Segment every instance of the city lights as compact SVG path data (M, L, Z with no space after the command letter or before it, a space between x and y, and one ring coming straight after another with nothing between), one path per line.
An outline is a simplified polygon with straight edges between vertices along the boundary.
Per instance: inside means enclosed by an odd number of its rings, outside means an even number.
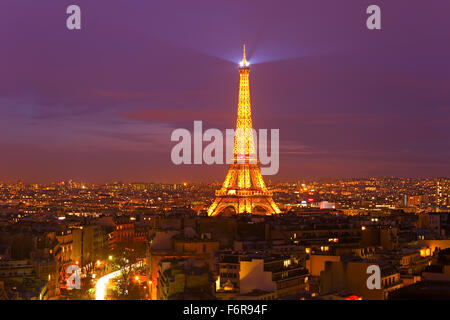
M361 300L402 301L450 300L450 91L450 1L332 1L118 1L9 1L0 1L2 47L0 51L0 151L0 300L5 300L4 318L20 318L24 309L36 316L108 318L128 310L129 316L175 319L253 319L323 317L325 309L332 310L332 316L383 317L393 314L384 308L356 302ZM415 302L411 308L402 304L401 316L405 319L420 309L438 317L438 310ZM94 304L96 300L105 300L95 314L74 304ZM12 301L35 301L22 309ZM52 300L66 301L59 312ZM112 301L134 301L132 308ZM445 316L445 303L439 316ZM46 310L31 310L38 305Z

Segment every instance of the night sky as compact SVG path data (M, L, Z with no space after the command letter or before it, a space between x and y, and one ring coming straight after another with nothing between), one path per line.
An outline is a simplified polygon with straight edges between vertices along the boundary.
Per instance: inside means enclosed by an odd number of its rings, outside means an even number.
M242 44L246 43L251 65L250 79L254 128L280 128L280 174L265 179L290 181L324 177L406 176L419 177L450 176L450 1L384 0L296 0L290 1L236 0L159 0L0 0L0 181L20 181L41 183L71 179L95 183L118 181L179 182L224 180L227 165L173 165L170 159L172 130L176 128L192 129L194 120L203 120L204 128L233 128L235 124L239 76L237 64L242 56ZM69 31L66 27L66 7L71 4L80 5L82 12L82 31ZM366 28L366 8L371 4L380 5L382 15L382 30L370 31Z

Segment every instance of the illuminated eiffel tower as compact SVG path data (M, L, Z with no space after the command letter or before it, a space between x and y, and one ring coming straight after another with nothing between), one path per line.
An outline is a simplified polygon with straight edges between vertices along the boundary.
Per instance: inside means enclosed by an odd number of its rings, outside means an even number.
M230 166L224 182L220 190L216 190L216 198L208 210L208 216L214 216L219 214L229 207L233 208L235 213L279 214L280 210L272 198L272 192L268 190L265 184L260 171L259 164L255 150L251 113L251 109L249 83L249 65L245 55L245 46L244 44L243 55L243 59L240 63L239 71L240 75L238 107L236 130L234 141L233 156L233 161Z

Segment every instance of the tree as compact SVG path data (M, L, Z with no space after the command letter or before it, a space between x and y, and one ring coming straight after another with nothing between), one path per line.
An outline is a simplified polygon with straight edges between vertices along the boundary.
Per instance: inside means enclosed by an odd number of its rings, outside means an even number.
M113 262L116 270L121 270L120 276L116 279L118 280L117 291L117 299L135 299L130 296L136 294L135 284L132 282L132 278L138 269L136 265L139 260L139 257L135 249L125 247L124 245L118 245L113 252Z

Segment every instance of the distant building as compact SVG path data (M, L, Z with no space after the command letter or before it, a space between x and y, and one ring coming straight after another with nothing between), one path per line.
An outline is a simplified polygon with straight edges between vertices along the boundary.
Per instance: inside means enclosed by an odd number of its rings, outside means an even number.
M440 236L444 237L449 234L450 234L450 212L437 212L433 213L429 213L428 215L429 221L428 220L429 227L434 233Z
M354 259L350 260L330 261L325 262L325 268L320 277L320 294L323 295L339 292L350 292L365 299L372 300L383 300L388 298L390 292L402 287L403 284L400 278L400 274L393 265L382 262ZM367 279L371 275L367 273L367 268L372 265L379 265L381 272L381 289L369 289L367 285Z
M72 261L81 266L83 266L96 261L98 257L102 252L104 245L104 234L102 230L99 226L95 225L89 225L87 226L81 226L81 227L72 229ZM69 238L64 239L68 240Z
M134 223L128 218L119 218L115 220L114 229L110 235L109 242L109 247L113 250L120 244L127 246L131 246L134 242L135 230Z
M11 246L9 245L0 245L0 261L3 260L9 260L11 257Z
M389 298L395 300L419 300L424 299L429 300L433 299L440 300L444 299L446 300L450 299L450 249L445 249L439 251L436 263L429 266L422 272L422 281L416 282L408 286L402 288L392 293Z
M436 189L436 204L440 207L447 207L449 206L450 186L450 180L445 178L442 178L437 180Z
M341 257L338 255L316 254L311 254L310 253L309 258L306 262L306 266L309 271L310 275L314 277L319 277L321 273L321 272L325 270L325 263L328 261L340 261Z
M72 231L70 229L63 231L59 232L56 234L56 238L58 242L56 250L55 255L60 263L63 264L71 263L72 259L73 261L73 255L72 257L73 251L73 236Z
M164 260L184 260L189 258L201 261L212 269L214 254L219 250L219 241L200 237L192 228L188 227L182 233L178 230L160 230L155 233L151 241L147 259L148 263L147 262L149 277L153 283L158 283L161 274L160 269L161 265L160 262ZM152 299L158 299L158 289L153 285L150 289Z
M9 298L5 289L5 286L4 281L0 281L0 300L8 300Z
M216 296L220 299L275 299L298 294L308 289L308 272L294 260L288 256L272 254L230 254L222 255L218 264L219 272L216 289Z
M184 259L180 260L174 259L164 259L159 262L159 274L157 284L158 299L163 300L198 300L213 299L214 297L212 293L213 287L212 279L209 272L209 266L200 260L190 259Z
M366 226L362 232L362 236L360 244L362 246L380 246L386 250L392 250L398 246L398 232L397 228L393 228L389 226Z
M335 209L336 207L335 203L326 201L322 201L320 202L319 203L319 207L321 210L328 209Z
M34 276L36 273L35 267L31 263L29 260L6 260L4 261L0 261L0 278L17 277Z

